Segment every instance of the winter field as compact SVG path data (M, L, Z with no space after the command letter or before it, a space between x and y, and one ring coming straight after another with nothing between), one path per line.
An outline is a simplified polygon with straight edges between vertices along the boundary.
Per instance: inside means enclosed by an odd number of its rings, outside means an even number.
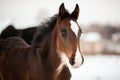
M104 24L120 25L120 0L52 0L48 2L50 3L46 2L49 0L0 0L0 34L3 29L5 29L9 24L13 24L17 29L19 29L35 26L37 25L49 17L50 17L57 13L58 11L59 5L63 2L65 3L65 7L71 12L74 8L77 2L78 5L79 3L80 9L80 14L78 20L78 21L80 24L81 28L85 28L83 27L86 26L92 23L99 23L104 25ZM80 68L74 69L70 67L70 68L72 75L72 76L71 80L120 80L120 56L116 55L84 55L84 62L82 66ZM109 50L114 52L115 49L118 54L120 50L120 46L119 44L115 44L107 41L105 42L103 42L102 43L107 43L101 47L103 48L104 47ZM98 34L96 38L95 39L93 33L92 36L84 36L85 40L94 41L99 40ZM98 46L96 47L96 46L94 47L100 49L99 48ZM93 46L92 49L94 49ZM99 42L98 43L102 44Z
M72 73L72 77L71 80L120 80L120 56L110 55L95 55L91 56L84 56L84 60L85 59L84 63L80 68L76 69L70 68Z

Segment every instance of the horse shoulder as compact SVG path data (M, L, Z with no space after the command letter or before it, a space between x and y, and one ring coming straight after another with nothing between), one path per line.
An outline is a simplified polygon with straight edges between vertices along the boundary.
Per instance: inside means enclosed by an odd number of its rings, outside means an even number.
M60 74L58 75L57 80L70 80L71 78L71 73L68 67L66 66L64 66Z

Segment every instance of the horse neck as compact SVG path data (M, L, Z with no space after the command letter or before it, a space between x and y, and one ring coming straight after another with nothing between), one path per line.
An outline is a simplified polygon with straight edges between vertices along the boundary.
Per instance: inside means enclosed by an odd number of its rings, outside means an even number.
M48 54L46 59L48 63L50 63L51 66L55 68L59 65L60 61L60 58L57 51L56 40L55 42L56 38L56 35L54 31L52 34L51 32L51 34L47 39L45 43L46 43L48 49L47 50L47 54Z
M44 56L44 59L42 59L44 63L42 64L46 65L44 66L46 70L49 70L47 71L51 72L51 74L55 74L57 69L60 64L61 61L58 53L57 52L56 42L55 39L56 41L56 36L55 32L54 32L50 34L49 37L46 38L44 43L44 47L42 51L42 55ZM44 62L44 61L45 61L46 62ZM54 76L55 76L56 75L54 75Z

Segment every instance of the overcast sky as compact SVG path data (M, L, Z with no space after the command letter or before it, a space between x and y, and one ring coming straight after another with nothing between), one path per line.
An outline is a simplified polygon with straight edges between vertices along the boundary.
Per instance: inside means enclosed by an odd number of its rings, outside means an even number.
M75 7L75 4L78 3L80 7L80 10L79 23L86 24L95 22L102 23L119 24L120 22L120 0L0 0L0 24L0 28L2 28L1 26L3 26L9 23L12 23L18 27L23 27L31 25L34 25L40 22L40 20L45 19L48 17L52 16L57 13L60 5L63 1L65 3L65 7L71 12Z

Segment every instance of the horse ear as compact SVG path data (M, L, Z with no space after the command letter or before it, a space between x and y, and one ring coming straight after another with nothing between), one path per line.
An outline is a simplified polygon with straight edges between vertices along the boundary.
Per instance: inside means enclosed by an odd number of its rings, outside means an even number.
M78 19L79 13L79 7L77 3L76 6L74 10L71 14L72 18L74 18L76 21Z
M66 12L66 10L64 6L64 3L62 3L59 8L59 16L62 17Z

